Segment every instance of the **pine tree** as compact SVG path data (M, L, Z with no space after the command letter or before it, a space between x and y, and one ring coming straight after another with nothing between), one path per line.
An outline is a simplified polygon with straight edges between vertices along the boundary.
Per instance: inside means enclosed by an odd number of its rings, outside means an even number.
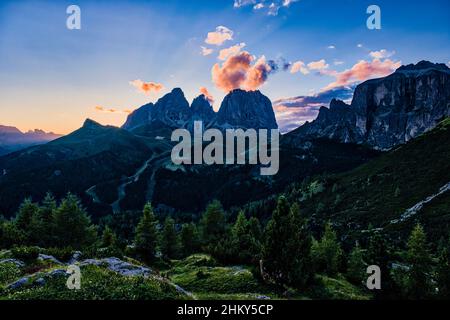
M47 193L36 215L34 215L30 228L32 242L39 246L46 247L57 246L53 238L54 228L54 215L57 208L56 200L54 198L51 193Z
M78 249L92 244L95 242L97 235L96 229L86 212L82 207L79 200L75 195L68 193L66 197L61 202L60 206L55 210L54 217L54 230L55 244L60 247L70 247Z
M202 242L210 251L215 248L224 237L226 233L226 228L225 215L222 206L219 201L216 200L209 204L200 222L201 229L202 233Z
M192 223L188 223L190 224L183 224L182 226L180 238L183 256L185 257L198 251L200 246L200 241L198 231L196 225Z
M136 253L139 258L146 262L152 262L155 258L157 241L158 237L157 222L155 216L154 216L152 207L150 203L147 203L144 208L142 217L136 228L135 235L135 243Z
M106 248L113 248L116 246L117 242L117 238L115 234L109 226L106 226L103 231L101 245L101 247Z
M430 269L431 261L427 246L426 235L422 227L419 223L413 230L408 241L407 260L409 264L409 268L406 279L407 296L412 299L423 299L428 297L431 291L430 281L431 267Z
M33 227L33 223L35 220L39 210L39 206L31 201L32 200L28 198L24 200L24 201L19 208L18 212L16 216L15 223L16 227L25 235L25 240L27 244L33 244L33 235L32 231Z
M347 271L347 278L353 283L359 285L366 279L366 275L367 265L364 260L364 252L358 243L356 243L349 255Z
M335 275L338 271L342 261L343 252L337 238L337 234L333 229L330 223L325 224L325 230L323 235L320 241L314 241L312 248L314 263L317 267L319 271L322 271L331 276Z
M263 248L263 271L276 283L282 285L292 285L300 288L306 286L312 277L313 271L311 267L311 258L310 254L311 246L311 236L307 230L305 221L300 218L297 204L290 208L285 197L281 196L278 200L277 206L265 230L265 242Z
M440 246L439 251L438 264L436 270L436 282L438 290L438 297L441 299L450 299L450 256L449 252L450 248L444 241Z
M236 263L255 263L259 260L260 250L260 243L256 238L254 233L257 233L257 226L254 221L252 226L254 230L251 229L250 221L247 220L244 213L241 211L238 215L236 221L231 230L231 244L234 258Z
M177 258L179 254L180 245L179 244L179 239L175 229L175 222L171 217L167 217L164 223L161 239L161 245L160 243L161 252L164 258L170 259Z

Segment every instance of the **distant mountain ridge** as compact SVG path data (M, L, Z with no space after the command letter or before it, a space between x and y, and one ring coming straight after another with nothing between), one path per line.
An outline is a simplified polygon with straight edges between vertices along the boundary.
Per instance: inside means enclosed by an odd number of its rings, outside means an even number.
M293 144L308 138L327 138L337 140L341 142L366 144L375 149L386 150L408 141L422 133L433 128L444 118L450 116L450 69L444 64L436 64L426 61L422 61L418 63L400 67L397 71L387 77L369 80L357 86L350 106L339 100L332 100L329 108L322 107L317 118L288 134Z
M15 127L9 126L0 125L0 155L1 155L17 150L30 146L45 143L61 137L61 135L50 132L46 132L40 129L30 130L24 133Z
M218 112L216 113L207 99L203 94L195 98L190 106L184 95L183 91L179 88L175 88L169 93L160 98L155 104L151 103L145 105L139 108L130 114L122 128L131 131L143 126L158 128L162 126L166 126L170 128L193 128L193 122L201 120L205 127L212 127L221 129L234 128L274 129L278 128L274 112L270 100L259 91L246 91L238 89L231 91L224 99Z

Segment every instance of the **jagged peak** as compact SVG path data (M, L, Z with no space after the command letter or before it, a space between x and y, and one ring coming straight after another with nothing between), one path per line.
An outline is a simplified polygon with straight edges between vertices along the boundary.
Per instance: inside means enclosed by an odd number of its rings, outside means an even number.
M103 127L102 125L95 121L89 118L87 118L84 123L82 127L85 128L96 128Z
M351 107L343 101L339 99L333 98L330 103L330 110L334 111L335 110L340 110L345 109Z

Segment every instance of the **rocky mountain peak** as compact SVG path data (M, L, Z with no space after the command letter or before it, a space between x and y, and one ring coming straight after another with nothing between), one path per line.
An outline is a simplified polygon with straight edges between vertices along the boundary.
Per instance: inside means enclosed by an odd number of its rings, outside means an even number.
M223 127L263 129L274 129L278 128L271 102L270 100L259 91L246 91L239 89L235 89L226 95L217 114L217 125Z
M91 129L99 128L103 127L102 125L95 121L89 118L87 118L84 122L82 128Z
M330 104L330 108L321 108L318 117L314 121L294 130L292 134L301 140L305 138L327 138L345 142L349 142L365 144L377 149L386 150L408 141L428 130L432 129L444 118L450 116L450 69L444 64L421 61L416 64L401 67L393 74L383 78L365 81L357 86L350 106L341 101L333 99Z

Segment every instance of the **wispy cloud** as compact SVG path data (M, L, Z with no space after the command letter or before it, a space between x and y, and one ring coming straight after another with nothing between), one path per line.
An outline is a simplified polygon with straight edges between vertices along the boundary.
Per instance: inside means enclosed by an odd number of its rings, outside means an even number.
M255 11L264 11L267 15L274 16L278 15L280 9L289 7L293 3L300 1L301 0L234 0L234 8L239 8L252 5Z
M154 92L155 93L156 93L160 91L165 87L162 84L153 82L145 82L141 80L137 79L130 82L130 85L134 86L136 88L141 92L147 95L149 95Z
M214 97L210 93L206 87L200 87L200 93L204 95L208 102L212 105L214 104Z
M327 64L326 60L322 59L320 60L311 62L307 65L310 70L318 70L318 71L326 69L329 67L329 64Z
M273 104L276 116L281 132L288 132L298 127L308 121L314 120L316 118L321 106L328 106L331 100L335 98L343 100L350 100L353 94L353 87L343 87L341 88L337 88L321 92L317 94L305 96L300 96L280 99L272 102Z
M304 62L299 60L299 61L294 62L291 67L290 72L293 74L300 72L305 75L310 73L309 69L306 66Z
M213 49L202 46L201 47L201 53L203 56L207 56L213 53L214 51Z
M389 59L382 60L378 59L373 59L375 60L369 61L361 60L350 68L344 71L340 72L332 72L326 73L335 77L336 77L336 81L331 83L323 89L326 91L335 88L349 85L358 82L367 80L371 78L377 77L381 77L389 75L401 66L401 61L393 61Z
M388 58L394 55L395 53L395 51L388 51L385 49L384 49L377 51L373 51L369 53L370 57L374 58L375 59L381 59Z
M336 49L335 45L330 45L326 48L329 49Z
M233 40L233 31L228 28L224 26L218 26L215 31L211 32L208 32L207 36L205 40L205 43L212 45L220 46L221 45L226 41L231 40Z
M131 110L119 110L112 108L108 108L101 106L98 105L93 108L98 112L107 113L128 114L131 113Z

